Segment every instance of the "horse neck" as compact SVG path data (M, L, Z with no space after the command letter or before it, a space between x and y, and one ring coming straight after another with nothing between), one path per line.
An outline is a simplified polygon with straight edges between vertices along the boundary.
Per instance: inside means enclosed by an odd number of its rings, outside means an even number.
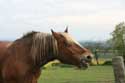
M31 49L32 55L32 56L34 60L35 65L40 67L44 65L50 61L54 60L56 58L54 57L58 55L57 41L56 43L56 41L52 35L43 33L39 33L35 35L33 40L32 51Z

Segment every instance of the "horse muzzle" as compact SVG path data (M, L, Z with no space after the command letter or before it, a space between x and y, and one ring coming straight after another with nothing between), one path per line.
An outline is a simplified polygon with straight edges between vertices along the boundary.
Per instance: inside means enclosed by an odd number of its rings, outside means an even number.
M93 62L92 61L92 57L91 56L87 56L80 59L80 66L79 67L83 69L87 69L89 67L89 63Z
M82 69L86 69L90 66L89 65L84 59L81 59L80 62L79 68Z

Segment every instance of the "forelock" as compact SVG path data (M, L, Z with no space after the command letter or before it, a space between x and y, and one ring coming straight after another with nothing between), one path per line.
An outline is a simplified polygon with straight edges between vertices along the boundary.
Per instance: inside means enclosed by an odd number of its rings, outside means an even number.
M61 35L65 38L68 43L74 43L80 46L80 47L84 47L82 46L81 46L79 42L75 40L72 36L67 33L61 33Z

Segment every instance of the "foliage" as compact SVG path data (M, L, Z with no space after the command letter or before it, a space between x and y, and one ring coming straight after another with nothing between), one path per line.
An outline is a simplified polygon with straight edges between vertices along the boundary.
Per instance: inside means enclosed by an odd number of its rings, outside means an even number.
M101 65L112 65L112 61L110 60L108 60L106 61Z
M124 57L125 60L125 50L124 52L125 48L125 23L123 22L121 23L120 24L116 25L115 29L112 33L112 40L111 38L113 45L113 49L117 50L117 55L120 55Z
M59 63L61 62L57 60L53 60L55 61L52 61L45 65L43 68L49 68L55 65L61 64Z
M72 65L65 64L59 63L52 63L52 66L55 67L61 67L64 68L62 67L68 68L75 67Z
M72 65L64 64L57 60L53 60L55 61L52 61L45 65L42 69L48 69L54 67L59 67L64 68L62 67L68 68L75 67Z

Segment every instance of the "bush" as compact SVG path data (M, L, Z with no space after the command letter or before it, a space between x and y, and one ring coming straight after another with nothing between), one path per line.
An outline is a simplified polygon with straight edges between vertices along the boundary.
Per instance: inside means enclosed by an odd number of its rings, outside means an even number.
M108 60L110 61L106 61L101 65L112 65L112 61Z
M53 68L54 66L58 67L62 67L63 69L63 67L68 68L74 67L71 65L59 63L52 63Z
M52 63L52 66L58 66L62 63L58 62L60 63Z
M42 69L46 69L46 67L42 67Z
M90 62L90 66L96 66L97 64L96 65L93 61L91 64Z
M64 64L60 64L60 67L65 68L70 68L75 66L72 65Z

